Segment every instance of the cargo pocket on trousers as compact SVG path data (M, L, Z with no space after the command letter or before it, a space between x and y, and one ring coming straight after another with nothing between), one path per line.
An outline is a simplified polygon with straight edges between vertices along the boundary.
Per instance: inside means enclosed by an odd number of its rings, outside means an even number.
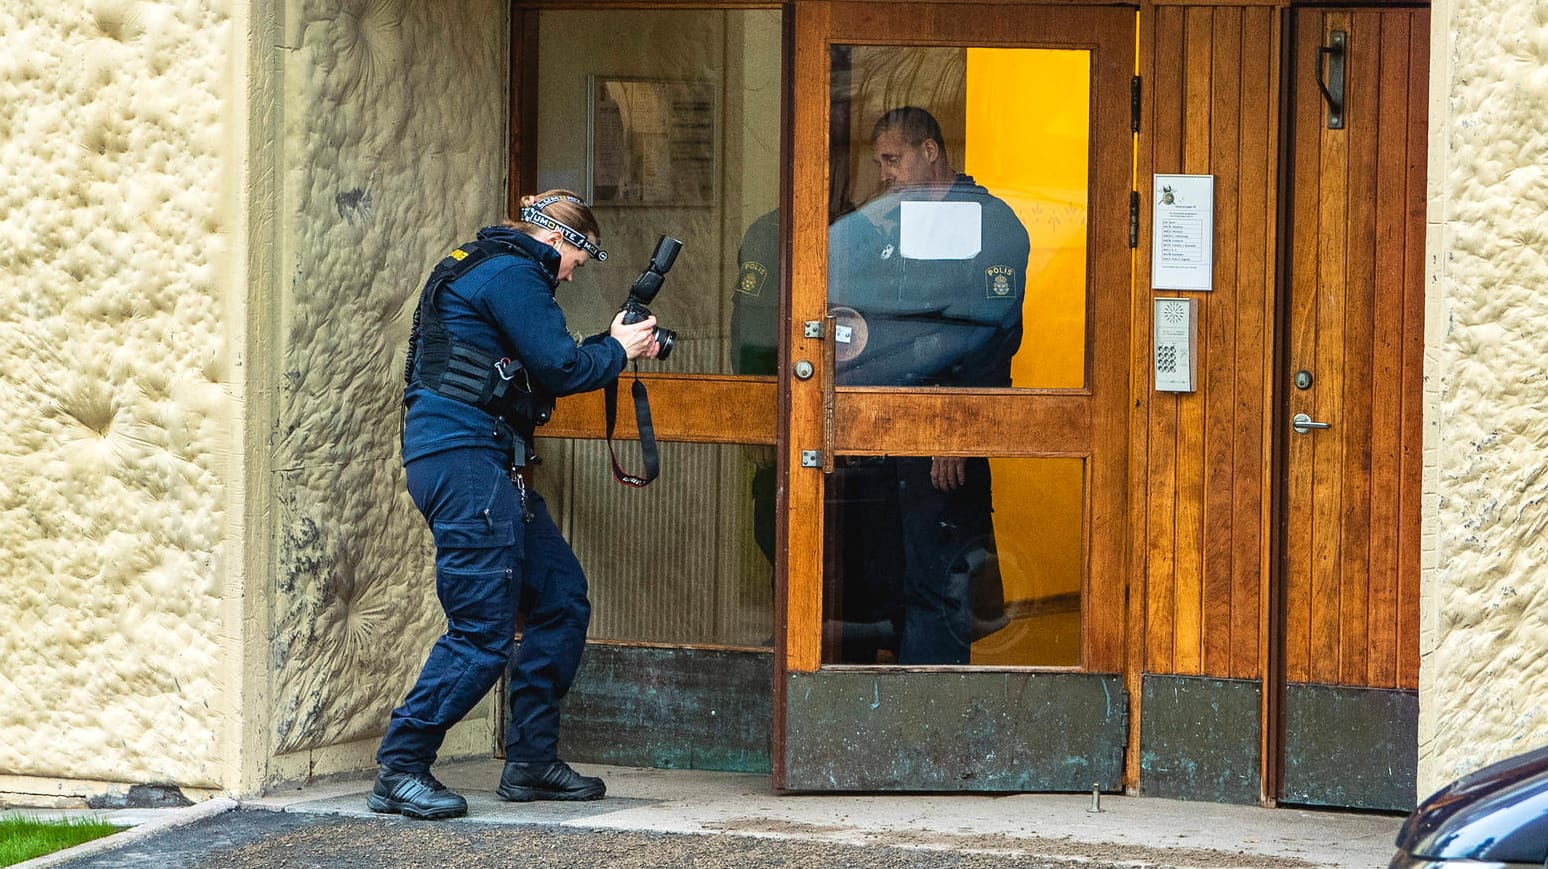
M437 551L436 564L438 570L456 573L482 573L512 569L521 559L514 520L496 521L475 520L437 523L432 526L432 534Z
M516 599L513 567L519 563L521 544L514 521L487 521L481 520L437 523L431 530L437 547L437 594L448 621L448 631L463 635L478 648L491 651L507 648L514 631Z

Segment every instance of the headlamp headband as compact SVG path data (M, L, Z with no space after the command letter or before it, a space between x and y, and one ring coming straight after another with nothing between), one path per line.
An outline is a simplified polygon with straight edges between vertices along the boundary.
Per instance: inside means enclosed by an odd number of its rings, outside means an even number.
M585 203L580 199L573 196L561 195L551 195L521 209L521 220L552 231L558 231L564 240L583 250L596 260L605 261L608 254L580 232L550 216L543 213L543 209L557 201L569 201L585 207Z

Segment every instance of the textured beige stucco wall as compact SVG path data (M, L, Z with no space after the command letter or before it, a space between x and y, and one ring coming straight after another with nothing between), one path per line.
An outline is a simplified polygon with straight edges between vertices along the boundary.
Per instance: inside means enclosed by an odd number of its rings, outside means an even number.
M1548 5L1520 0L1443 0L1433 7L1430 192L1428 260L1425 544L1421 642L1420 792L1426 794L1456 776L1548 740L1548 479L1548 151Z
M369 765L377 737L441 626L424 526L404 494L396 441L402 353L420 280L448 247L504 214L509 15L500 0L291 2L108 0L58 3L12 0L0 6L0 554L0 796L80 797L130 783L169 783L191 791L250 792L276 780ZM488 706L449 740L444 755L488 752L493 718Z
M317 772L319 749L343 747L323 768L368 764L378 736L444 623L435 595L429 534L403 487L398 438L403 353L423 276L452 246L505 215L509 16L501 0L423 3L406 0L294 0L286 10L284 44L278 49L283 95L278 241L277 347L269 372L276 397L272 447L277 541L269 596L273 676L273 751L306 759L279 763L268 779ZM490 752L490 708L488 704L471 729L442 754Z
M245 55L240 22L222 3L12 0L0 9L0 416L0 776L219 786L233 678L228 653L234 646L223 606L232 565L228 525L234 507L229 475L240 407L243 325L227 316L240 308L242 271L235 242L242 160L235 143L243 106L231 93Z

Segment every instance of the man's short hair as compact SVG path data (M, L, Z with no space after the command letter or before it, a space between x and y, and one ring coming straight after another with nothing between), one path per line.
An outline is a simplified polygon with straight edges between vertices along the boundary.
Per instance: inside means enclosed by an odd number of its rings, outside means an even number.
M896 129L908 144L916 147L928 140L934 139L944 156L946 152L946 146L940 125L930 112L922 108L914 106L903 106L888 111L881 116L874 125L871 140L873 144L884 131Z

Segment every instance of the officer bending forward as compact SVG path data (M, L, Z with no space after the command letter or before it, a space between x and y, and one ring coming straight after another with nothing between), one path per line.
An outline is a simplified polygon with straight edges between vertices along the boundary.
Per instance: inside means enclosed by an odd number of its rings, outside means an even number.
M436 587L448 623L401 706L395 709L376 756L381 768L367 803L372 810L426 820L465 815L467 802L435 779L429 771L447 731L467 714L509 667L507 758L496 793L505 800L593 800L605 795L603 780L578 774L557 756L559 706L577 672L591 613L584 572L538 496L518 472L530 461L534 427L548 421L555 397L599 389L615 379L629 359L656 356L655 317L628 326L615 316L608 333L575 344L554 297L557 286L593 258L604 261L599 227L589 207L570 191L556 190L524 199L520 221L482 229L476 241L460 246L433 271L422 293L405 368L403 455L409 493L429 524L436 548ZM512 660L517 612L524 617L523 640Z

